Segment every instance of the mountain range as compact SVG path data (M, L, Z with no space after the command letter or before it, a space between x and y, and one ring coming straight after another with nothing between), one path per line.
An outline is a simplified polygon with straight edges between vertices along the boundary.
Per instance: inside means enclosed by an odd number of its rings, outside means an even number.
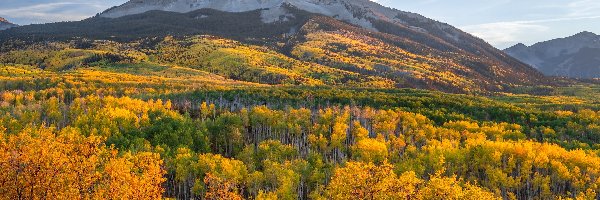
M531 46L527 46L523 44L519 44L503 50L508 54L536 68L546 75L553 76L559 76L575 78L600 78L600 36L590 32L582 32L569 37L556 39L535 44Z
M0 31L3 30L4 30L14 27L16 27L19 26L10 22L4 18L0 17Z
M114 40L125 43L173 35L181 41L190 41L186 37L197 35L209 35L234 41L240 46L254 45L252 54L258 54L262 48L290 62L291 68L278 71L293 70L308 65L310 69L298 75L305 79L315 79L326 83L345 84L351 82L376 82L389 87L411 87L462 93L466 92L499 91L518 85L535 85L547 82L544 76L533 68L513 58L482 40L452 26L417 14L385 7L368 0L133 0L113 8L83 21L23 26L0 32L0 39L7 41L21 40L30 42L54 40L65 41L83 37L90 39ZM322 74L323 69L362 78L350 80L345 78L332 81ZM274 71L282 66L267 67L254 65L248 60L240 65ZM189 67L201 68L199 63L188 63ZM239 76L220 74L234 79Z

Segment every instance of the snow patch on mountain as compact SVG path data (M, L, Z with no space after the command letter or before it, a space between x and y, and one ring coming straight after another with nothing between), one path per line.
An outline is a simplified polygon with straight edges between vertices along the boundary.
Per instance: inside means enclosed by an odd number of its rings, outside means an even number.
M403 15L419 21L427 21L428 19L417 14L405 12L390 8L385 7L369 0L132 0L120 6L112 8L102 13L100 16L108 18L116 18L129 15L138 14L153 10L169 11L174 12L185 13L204 8L213 9L226 12L244 12L257 10L261 10L261 18L264 23L271 23L288 20L294 16L286 9L287 6L313 13L325 15L366 28L373 29L372 19L402 24L405 24L398 16Z

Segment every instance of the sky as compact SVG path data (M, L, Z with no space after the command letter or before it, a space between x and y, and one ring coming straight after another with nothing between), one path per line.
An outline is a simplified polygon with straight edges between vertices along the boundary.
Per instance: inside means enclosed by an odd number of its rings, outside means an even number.
M542 41L569 36L584 31L590 31L600 35L600 0L374 0L386 6L396 8L400 10L418 13L430 18L452 25L481 38L501 49L509 47L517 43L522 43L529 45ZM65 21L80 20L94 15L108 8L122 4L127 0L0 0L0 17L4 17L10 21L21 25Z

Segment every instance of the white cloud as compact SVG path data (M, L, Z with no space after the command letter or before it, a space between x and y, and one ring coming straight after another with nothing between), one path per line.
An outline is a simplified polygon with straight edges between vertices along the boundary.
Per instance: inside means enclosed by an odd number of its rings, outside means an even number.
M0 15L14 19L16 23L21 23L25 24L34 23L43 23L63 21L72 21L84 19L92 16L96 13L100 12L107 8L107 5L104 5L105 2L99 1L84 1L75 0L67 2L59 2L43 3L17 7L0 7Z
M543 35L552 29L545 24L556 22L560 22L593 19L600 19L600 16L581 16L579 17L567 17L537 20L512 21L504 22L498 22L481 24L464 26L460 27L461 29L485 40L495 46L503 48L524 41L524 39L534 37L538 35Z
M569 16L574 17L593 15L597 15L599 13L600 9L600 1L596 0L580 0L568 3L566 7L569 11Z
M495 23L490 23L475 25L461 27L463 30L483 39L495 46L501 47L517 43L523 39L523 37L529 34L542 33L550 28L542 25L524 23L520 22L497 22Z

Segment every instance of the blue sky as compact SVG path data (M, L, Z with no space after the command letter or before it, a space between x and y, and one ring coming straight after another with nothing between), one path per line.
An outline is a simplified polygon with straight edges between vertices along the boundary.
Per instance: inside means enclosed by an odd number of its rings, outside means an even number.
M600 0L375 0L384 5L406 11L415 12L436 20L448 23L484 39L498 48L505 48L519 42L530 44L555 38L569 36L582 31L589 31L600 34ZM110 7L122 4L127 0L0 0L0 16L19 24L43 23L61 21L79 20L89 17Z

